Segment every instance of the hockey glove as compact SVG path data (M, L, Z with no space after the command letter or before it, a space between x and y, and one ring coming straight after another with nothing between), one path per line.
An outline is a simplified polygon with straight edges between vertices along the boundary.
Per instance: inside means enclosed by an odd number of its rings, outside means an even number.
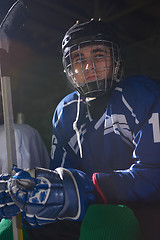
M8 174L1 174L0 177L0 219L4 218L8 219L12 217L12 216L16 216L20 210L19 209L15 204L12 199L9 193L7 185L8 181L10 177L10 175Z
M34 227L50 223L57 220L69 219L73 220L78 221L82 220L85 214L88 204L95 202L94 196L91 192L93 189L93 185L91 181L86 174L80 171L71 169L66 169L60 167L53 171L45 169L39 168L32 170L24 171L18 169L16 174L9 180L8 186L10 193L12 197L15 202L23 212L22 214L24 219L30 225Z

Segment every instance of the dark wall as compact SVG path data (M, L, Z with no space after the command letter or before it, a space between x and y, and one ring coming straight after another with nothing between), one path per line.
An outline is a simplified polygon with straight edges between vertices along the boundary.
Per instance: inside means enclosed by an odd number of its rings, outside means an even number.
M51 124L52 120L53 113L56 107L59 102L69 91L63 70L61 62L61 53L56 58L55 56L39 55L34 52L26 46L22 44L18 43L12 43L11 54L11 73L12 93L15 121L19 112L22 112L24 115L25 122L38 130L42 137L48 149L50 149L51 134L52 128Z

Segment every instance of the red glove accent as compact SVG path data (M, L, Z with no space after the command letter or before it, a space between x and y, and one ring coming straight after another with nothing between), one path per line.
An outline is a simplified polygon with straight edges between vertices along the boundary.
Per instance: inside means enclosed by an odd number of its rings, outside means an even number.
M107 200L105 196L99 186L96 176L98 173L94 173L92 176L92 180L95 187L97 191L100 195L103 200L104 204L107 204Z

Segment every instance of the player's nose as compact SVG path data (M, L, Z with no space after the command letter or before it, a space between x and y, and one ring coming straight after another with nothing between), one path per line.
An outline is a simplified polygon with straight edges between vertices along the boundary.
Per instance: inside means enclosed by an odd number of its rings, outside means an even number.
M92 59L88 59L90 60L87 60L85 67L85 70L90 70L94 68L94 64Z

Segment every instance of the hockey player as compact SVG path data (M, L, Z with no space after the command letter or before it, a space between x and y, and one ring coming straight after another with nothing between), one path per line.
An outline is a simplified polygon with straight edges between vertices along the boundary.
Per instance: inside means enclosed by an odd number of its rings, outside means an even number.
M29 171L15 169L16 173L10 180L8 186L10 193L16 204L21 209L25 224L32 228L28 231L32 239L78 239L79 235L80 223L85 215L88 205L95 203L135 205L154 205L160 201L160 129L159 123L160 111L160 86L146 76L134 76L126 79L122 78L122 64L118 44L109 28L103 22L92 20L81 24L77 23L69 29L63 40L62 47L64 68L68 79L76 90L64 98L58 105L53 118L53 134L50 170L37 168Z

